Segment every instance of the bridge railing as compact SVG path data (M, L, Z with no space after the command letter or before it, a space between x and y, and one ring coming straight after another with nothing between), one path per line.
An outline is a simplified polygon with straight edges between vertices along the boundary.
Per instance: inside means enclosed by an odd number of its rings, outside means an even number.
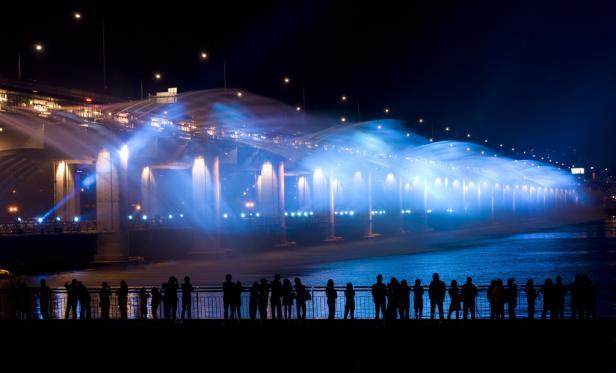
M220 287L197 286L191 295L191 318L196 319L224 319L223 293ZM324 287L307 287L312 299L306 303L306 319L326 319L328 315L327 299ZM596 318L616 318L616 300L614 300L614 287L598 287L594 313ZM373 319L376 314L370 287L358 286L355 290L355 319ZM67 294L64 288L53 289L50 305L51 318L62 319L66 316ZM13 306L8 289L1 289L0 294L0 319L10 319L16 317L19 306ZM476 301L476 318L481 319L490 319L490 305L486 295L487 287L481 286ZM23 318L41 318L40 301L38 296L31 294L26 302L22 304ZM130 288L128 299L128 319L140 319L139 288ZM527 318L528 308L527 298L524 289L520 287L515 312L516 318ZM100 312L98 290L90 290L91 317L95 319L100 318ZM338 296L336 302L335 319L341 319L344 315L345 301L343 288L336 288ZM241 297L240 317L245 319L249 318L249 288L244 288ZM120 318L117 290L114 289L111 299L110 318L115 319ZM423 298L422 315L424 319L430 318L430 302L428 297L427 286ZM568 291L565 299L564 314L565 318L572 318L570 291ZM537 296L534 318L541 318L543 306L543 295ZM176 305L176 318L182 318L182 294L179 290ZM413 307L414 297L411 292L409 318L415 319ZM446 319L449 309L449 296L446 296L443 309ZM152 318L151 298L147 300L148 318ZM158 310L158 318L163 318L164 299ZM292 318L297 318L297 311L294 303L292 309ZM80 318L82 305L77 304L77 318ZM267 315L271 319L271 307L268 299ZM504 318L508 318L506 304ZM462 310L458 315L462 319ZM438 318L438 310L435 317Z

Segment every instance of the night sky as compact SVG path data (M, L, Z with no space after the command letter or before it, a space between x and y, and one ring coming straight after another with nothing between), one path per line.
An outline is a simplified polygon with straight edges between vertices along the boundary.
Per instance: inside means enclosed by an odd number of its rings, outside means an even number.
M226 61L228 85L276 98L292 105L301 104L301 86L283 86L282 77L289 74L295 82L305 81L308 112L356 117L355 99L360 101L362 120L381 118L385 107L391 108L390 117L405 119L414 130L438 140L472 134L472 141L490 140L489 145L528 150L535 148L537 156L552 154L552 159L587 166L616 168L616 152L611 150L616 134L616 3L582 2L419 1L414 3L377 1L366 5L356 1L256 2L228 1L204 2L199 6L177 2L150 3L131 7L92 2L50 2L49 6L26 3L18 8L3 7L0 17L0 76L17 78L17 53L21 50L23 78L51 84L102 92L101 39L101 18L106 22L108 93L121 97L138 97L141 78L150 93L174 85L181 91L223 87L223 57ZM32 49L35 42L44 43L44 53L38 54ZM153 81L155 71L164 74L161 82ZM349 102L343 105L339 99L341 94L349 95ZM201 50L210 54L206 62L199 59ZM72 17L75 10L83 15L78 22ZM445 126L451 126L451 134L444 131Z

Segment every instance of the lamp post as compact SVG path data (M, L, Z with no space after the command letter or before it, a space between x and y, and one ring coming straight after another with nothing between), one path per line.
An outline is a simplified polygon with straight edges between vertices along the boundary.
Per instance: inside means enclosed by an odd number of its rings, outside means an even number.
M357 110L357 121L360 122L361 122L361 118L360 103L358 98L357 97L355 98ZM346 95L341 95L340 99L342 103L346 103L349 99L350 98ZM385 112L388 113L389 111L389 110L387 107Z
M302 110L306 112L306 96L305 83L302 81L298 81L298 84L300 84L302 88ZM292 80L290 76L285 76L283 79L283 84L288 85L292 84Z
M21 59L21 53L19 50L17 53L17 64L18 78L20 79L22 78ZM33 48L34 52L38 54L43 53L44 49L44 47L42 43L38 42L33 45Z

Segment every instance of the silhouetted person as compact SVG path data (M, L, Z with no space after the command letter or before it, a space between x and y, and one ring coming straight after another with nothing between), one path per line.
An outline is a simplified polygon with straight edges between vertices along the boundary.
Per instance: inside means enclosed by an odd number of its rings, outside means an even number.
M267 309L269 297L269 285L266 278L262 278L260 283L259 290L259 316L261 320L267 320Z
M77 294L80 306L80 319L91 319L91 297L89 292L87 288L83 283L84 282L79 281L77 285Z
M147 293L147 289L144 287L142 287L139 292L140 317L142 319L147 319L148 315L148 307L147 309L148 298L151 296Z
M191 318L191 311L193 286L190 282L190 277L185 275L184 282L182 285L182 310L181 317L184 321L186 314L189 321Z
M383 278L381 274L377 274L377 281L372 287L372 291L371 291L375 308L375 319L378 320L379 318L379 312L381 312L384 319L386 316L386 306L387 286L381 282Z
M528 279L525 286L525 291L527 299L527 316L529 320L534 320L536 307L536 301L538 294L534 287L534 283L533 279Z
M52 297L51 289L47 285L45 279L40 279L40 285L38 292L39 298L39 302L41 315L43 320L47 320L50 319L50 315L51 295Z
M574 282L571 286L570 290L571 292L571 316L573 320L579 319L583 319L582 311L582 306L580 301L581 297L581 293L583 290L582 276L580 274L576 274Z
M297 315L297 319L305 320L306 316L306 301L310 299L310 296L306 288L301 282L300 278L294 278L295 285L296 301Z
M410 294L411 290L406 279L401 280L400 288L399 311L401 319L408 320L410 311Z
M456 280L452 280L448 292L450 298L450 302L447 320L451 319L452 312L455 312L456 320L460 319L459 318L459 311L461 310L460 299L460 290Z
M478 294L478 290L476 286L472 282L472 278L467 276L467 281L461 288L461 299L463 302L463 319L466 320L470 310L471 319L474 320L475 318L475 311L476 299Z
M233 305L235 289L235 285L232 279L232 274L226 274L225 278L225 282L222 284L223 292L224 319L229 321L229 318L234 321L234 309Z
M256 320L257 312L258 308L259 290L259 284L256 280L250 289L249 302L249 316L251 320Z
M556 283L554 284L555 302L555 307L558 314L558 319L564 319L564 311L565 299L567 290L562 281L561 276L556 276Z
M491 285L488 289L488 298L492 304L490 319L504 319L504 311L505 295L505 291L503 283L501 279L497 279L492 281Z
M351 282L347 283L346 288L344 292L345 298L345 303L344 320L345 318L345 321L350 313L350 319L354 321L355 299L355 291Z
M109 320L110 316L110 307L111 303L110 299L112 294L111 288L109 286L107 282L103 282L100 290L99 291L99 304L101 311L101 320Z
M237 281L235 285L235 298L233 302L234 313L236 313L238 321L239 320L241 320L241 313L242 299L241 295L244 289L240 281Z
M421 279L416 279L415 284L413 288L414 302L413 300L414 306L415 319L422 319L423 309L423 301L424 289L421 283Z
M77 279L72 279L70 283L66 282L64 286L66 290L67 294L65 314L65 319L68 319L72 311L72 320L77 318L76 308L77 308Z
M158 288L156 287L152 287L151 292L151 303L152 315L153 319L158 319L158 314L161 301L161 294Z
M518 300L518 288L515 282L515 278L511 278L507 280L506 298L508 315L509 319L514 319L516 318L515 314L515 310L517 306Z
M171 320L175 321L177 317L177 310L179 297L178 296L179 284L177 280L174 276L171 276L168 281L166 290L165 294L167 303L169 303L169 315L168 315Z
M395 277L392 277L389 282L387 286L387 318L391 320L397 319L397 317L399 302L398 300L400 295L399 282Z
M126 281L122 280L120 284L120 287L117 292L118 296L118 303L120 314L122 320L128 320L128 294L129 290Z
M439 311L439 317L441 320L444 319L443 303L444 301L446 291L444 282L439 279L439 274L434 272L433 279L430 284L428 290L430 302L430 318L434 320L435 312L435 308L438 307Z
M541 287L540 291L543 295L543 306L541 318L546 320L548 312L550 313L550 317L553 321L558 319L558 314L555 300L556 296L554 287L553 283L551 279L546 279L543 286Z
M334 287L334 283L333 279L328 279L325 291L328 307L328 319L331 320L335 319L335 308L337 296L337 292Z
M282 301L284 317L286 320L291 319L292 313L294 294L292 285L290 281L286 278L285 278L282 285Z
M282 308L281 304L282 290L282 284L280 280L281 276L279 274L275 274L274 280L270 283L271 293L270 298L272 319L282 319Z

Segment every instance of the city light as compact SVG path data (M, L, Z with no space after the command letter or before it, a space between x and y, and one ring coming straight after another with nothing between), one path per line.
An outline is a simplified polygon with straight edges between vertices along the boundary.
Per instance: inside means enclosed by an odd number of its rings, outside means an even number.
M296 111L301 111L301 107L300 106L296 106Z
M61 221L61 217L59 216L58 216L54 219L58 222L60 222Z
M35 51L40 52L43 50L43 45L39 43L36 43L34 46Z
M255 204L253 203L255 202L249 201L245 203L245 207L248 208L254 208Z
M8 207L8 210L9 214L14 214L19 212L19 207L15 205L12 205Z
M173 215L171 214L169 214L168 217L168 219L173 219Z
M244 94L240 91L238 92L237 93L237 97L242 97L243 95Z
M148 216L147 215L143 215L142 217L142 221L143 219L144 221L148 219Z
M73 222L77 223L81 220L80 219L78 216L76 216L74 217L73 218Z
M425 121L424 120L423 118L419 118L418 121L419 124L421 124Z
M160 80L162 77L163 76L159 73L155 73L154 77L155 77L156 80Z
M40 223L42 223L44 219L40 217L38 219L37 217L37 222Z
M384 110L384 113L387 114L390 112L390 109L386 107Z
M208 57L207 53L205 52L201 52L200 56L202 60L203 59L207 59Z
M344 123L347 121L347 118L343 116L344 117L341 117L340 121Z
M131 215L129 215L128 218L128 220L133 220L133 216Z
M81 17L81 13L77 12L74 12L74 18L78 20L81 19L82 15Z
M342 95L341 97L341 101L345 102L346 100L347 102L348 97L346 95Z
M119 151L120 156L123 163L126 163L128 161L129 155L129 150L127 144L123 145Z
M290 79L289 77L284 77L283 81L285 84L289 84L291 80Z

